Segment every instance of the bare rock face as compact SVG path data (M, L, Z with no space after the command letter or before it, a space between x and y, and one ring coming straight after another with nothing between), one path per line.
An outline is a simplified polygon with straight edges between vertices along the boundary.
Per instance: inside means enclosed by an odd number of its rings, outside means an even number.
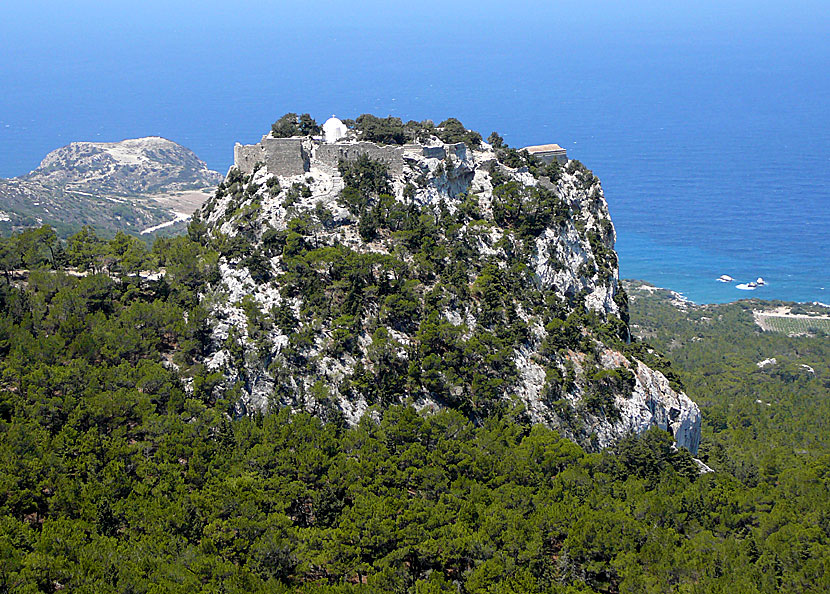
M486 145L444 144L433 136L391 151L376 147L362 158L356 141L328 145L317 159L319 146L308 137L301 142L307 162L301 174L286 175L262 162L232 170L199 214L199 223L221 251L221 280L201 296L212 316L213 348L204 361L209 368L222 371L226 389L237 389L239 414L269 407L292 406L353 423L373 407L405 401L423 409L453 406L479 421L493 414L511 414L554 427L589 449L602 448L655 425L672 432L678 445L696 453L700 437L699 408L661 373L640 360L640 351L628 342L627 299L619 283L614 229L598 179L577 161L546 165L525 154ZM386 154L399 158L393 165L370 157ZM331 154L350 155L335 167Z
M701 420L699 408L686 394L672 389L667 379L661 372L653 370L640 361L631 361L624 359L620 362L626 368L634 372L636 383L634 389L629 397L618 398L617 403L621 413L619 422L607 427L597 438L601 448L613 443L621 437L631 433L642 433L652 426L657 426L673 434L678 445L696 454L699 445Z
M203 202L222 179L222 174L212 171L191 150L158 136L109 143L75 142L49 153L37 168L24 176L0 181L0 208L8 225L13 229L48 223L66 233L87 223L105 231L121 230L137 234L149 228L163 227L168 220L183 220Z

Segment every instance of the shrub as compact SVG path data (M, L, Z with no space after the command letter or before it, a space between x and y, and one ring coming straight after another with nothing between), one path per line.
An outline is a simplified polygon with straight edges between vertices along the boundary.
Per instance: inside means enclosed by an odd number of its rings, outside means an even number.
M352 214L357 215L363 211L381 194L388 194L390 190L388 167L383 161L372 159L366 155L361 155L356 159L351 161L341 160L338 166L346 187L341 194L341 202L349 209Z
M500 148L505 147L504 141L503 137L498 134L498 133L494 131L487 137L487 142L497 149Z
M403 123L399 118L392 117L380 118L370 114L363 114L356 119L355 128L358 132L361 139L382 144L402 145L407 141L407 137Z
M305 113L299 116L296 113L290 112L284 115L272 124L271 131L272 136L276 138L286 138L300 135L305 136L317 134L321 133L321 128L317 123L309 114Z
M482 138L478 132L467 130L460 121L455 118L449 118L439 124L438 136L442 141L449 144L462 142L473 147L480 147Z
M271 135L276 138L285 138L294 136L299 134L298 117L296 113L291 113L291 112L284 115L271 125Z

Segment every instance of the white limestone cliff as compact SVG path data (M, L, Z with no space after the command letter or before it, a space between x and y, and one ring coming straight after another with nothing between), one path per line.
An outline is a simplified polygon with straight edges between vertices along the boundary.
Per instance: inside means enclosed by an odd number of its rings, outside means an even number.
M516 231L495 223L494 175L508 180L525 193L536 187L557 200L567 214L551 223L532 240L527 266L531 287L542 295L551 294L571 312L582 307L600 322L624 316L620 303L614 230L598 179L581 167L570 163L555 180L523 167L512 168L502 164L493 148L484 143L479 147L445 145L433 139L418 146L408 145L390 180L395 200L434 212L443 209L456 214L473 195L482 219L464 219L454 236L477 252L479 261L491 261L506 270ZM658 426L671 432L678 445L696 453L700 438L700 410L685 394L672 388L663 374L595 338L585 339L595 354L560 349L558 354L543 354L548 333L537 309L531 312L519 296L504 295L528 329L528 336L511 351L517 379L503 388L504 401L521 407L529 420L555 427L588 448L604 448L625 436ZM242 386L237 412L241 414L271 406L294 406L331 416L332 408L348 422L354 423L371 406L365 395L343 388L358 367L371 370L377 367L371 353L373 336L365 327L358 332L356 348L349 352L333 352L331 346L336 330L333 321L321 318L305 327L309 336L303 347L303 365L290 367L290 373L276 369L293 337L273 323L266 331L252 329L243 303L247 298L261 313L287 307L299 320L304 306L303 295L288 297L280 280L286 272L281 255L267 257L268 281L255 282L244 257L226 256L222 259L221 282L203 296L212 310L214 351L205 361L210 368L224 371L227 382ZM338 168L317 159L315 144L306 141L309 158L306 171L299 175L283 175L260 164L247 176L233 169L215 197L200 212L211 233L244 239L243 243L261 251L265 235L286 232L290 221L302 213L315 225L312 240L315 246L343 246L357 253L391 255L414 267L418 264L398 244L394 234L383 232L369 242L361 238L358 219L339 199L345 184ZM597 370L626 370L632 386L615 392L613 411L592 410L586 404ZM447 379L446 393L439 394L423 389L399 396L420 408L431 409L464 400L471 386ZM457 301L442 310L446 319L466 341L480 325L478 303ZM404 331L386 327L392 356L405 361L418 342L412 330ZM550 376L569 377L555 401L551 395ZM238 339L245 353L242 360L232 361L227 341ZM363 310L368 318L379 319L381 304L367 301ZM311 394L322 384L331 398L324 403ZM568 406L577 419L563 420L561 407ZM323 211L330 218L325 225L319 217ZM484 416L473 407L470 415Z

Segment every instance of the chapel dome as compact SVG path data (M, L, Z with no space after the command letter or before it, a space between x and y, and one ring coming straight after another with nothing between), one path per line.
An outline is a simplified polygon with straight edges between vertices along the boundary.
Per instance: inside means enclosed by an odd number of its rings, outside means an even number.
M331 143L335 142L347 134L347 128L345 125L340 119L333 115L322 125L325 140L327 143Z

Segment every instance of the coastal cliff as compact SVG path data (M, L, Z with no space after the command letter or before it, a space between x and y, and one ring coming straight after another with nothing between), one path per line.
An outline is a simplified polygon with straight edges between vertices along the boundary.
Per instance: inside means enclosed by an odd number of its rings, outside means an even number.
M457 408L479 422L492 414L508 414L553 427L589 449L602 448L655 425L671 431L678 445L696 453L700 437L700 409L658 369L665 362L655 353L629 343L627 299L619 283L614 230L599 180L578 161L543 163L526 152L488 144L477 134L463 130L459 138L447 138L449 123L436 127L426 126L395 142L370 142L364 125L331 145L308 136L280 140L278 150L297 151L297 158L274 152L252 157L237 146L237 164L196 216L190 232L220 246L219 277L201 296L211 322L212 345L203 362L237 393L237 415L285 405L353 424L374 407L407 401L420 409Z

